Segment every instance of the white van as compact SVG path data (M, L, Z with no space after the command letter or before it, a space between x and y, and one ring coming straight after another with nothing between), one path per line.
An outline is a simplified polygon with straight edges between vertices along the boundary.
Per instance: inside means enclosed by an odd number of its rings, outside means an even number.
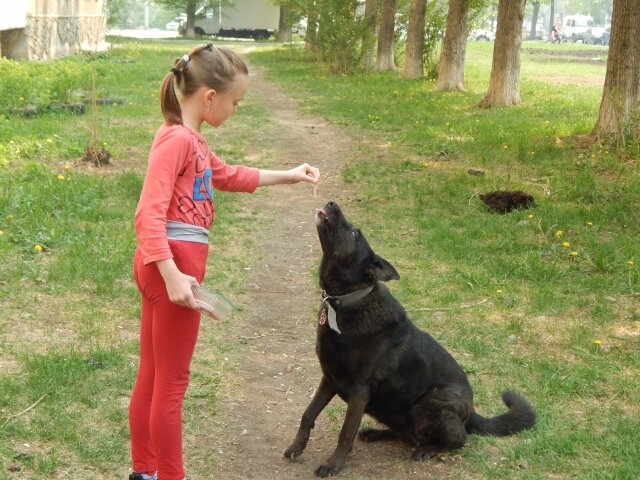
M569 15L564 17L562 25L562 34L572 42L576 42L579 40L585 43L586 38L585 34L589 31L589 39L600 39L604 30L602 27L596 26L591 16L585 15Z

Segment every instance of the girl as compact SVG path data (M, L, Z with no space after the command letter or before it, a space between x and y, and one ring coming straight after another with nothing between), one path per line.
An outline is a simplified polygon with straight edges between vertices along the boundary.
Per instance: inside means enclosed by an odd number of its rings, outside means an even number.
M198 334L200 315L191 287L201 282L204 276L208 250L208 230L215 217L214 188L227 191L253 192L257 187L306 181L316 185L319 179L319 170L306 164L284 171L261 170L248 167L227 165L210 150L200 131L203 122L217 128L233 114L248 88L248 68L235 52L210 45L197 48L175 61L174 66L164 79L161 89L161 107L165 122L156 133L150 152L147 172L135 216L135 228L138 244L134 257L134 275L142 297L140 341L140 365L129 408L133 471L129 480L181 480L185 478L182 457L182 404L189 380L189 367Z

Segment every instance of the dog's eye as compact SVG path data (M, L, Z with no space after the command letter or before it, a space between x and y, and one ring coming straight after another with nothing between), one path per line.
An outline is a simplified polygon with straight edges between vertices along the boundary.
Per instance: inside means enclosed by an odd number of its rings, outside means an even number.
M357 238L360 232L358 231L360 230L355 229L351 231L352 236L355 238Z

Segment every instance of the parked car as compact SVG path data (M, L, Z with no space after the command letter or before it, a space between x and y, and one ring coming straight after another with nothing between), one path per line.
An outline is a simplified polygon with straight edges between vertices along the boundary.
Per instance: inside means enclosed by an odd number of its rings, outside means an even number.
M178 31L183 24L186 20L187 15L186 14L182 14L168 22L165 26L165 29L169 31Z
M596 44L602 44L602 39L605 32L605 29L601 27L593 27L585 31L583 38L583 43L595 45Z
M479 41L495 41L495 32L483 29L473 29L469 34L468 38L472 40Z
M596 40L599 42L602 36L604 28L596 26L591 16L585 15L569 15L564 17L562 27L562 31L567 38L572 42L581 41L586 44L588 39L591 43Z

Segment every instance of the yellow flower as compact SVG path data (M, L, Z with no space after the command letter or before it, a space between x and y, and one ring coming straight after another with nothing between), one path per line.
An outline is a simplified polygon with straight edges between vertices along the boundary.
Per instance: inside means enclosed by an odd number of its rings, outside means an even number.
M634 265L634 261L632 260L628 260L627 263L628 265L632 266Z
M423 167L425 168L429 167L429 163L428 161L424 161L422 164Z
M46 142L50 144L54 142L53 141L51 138L47 138L46 141Z
M530 220L531 220L535 217L534 216L533 214L529 214L527 218Z
M501 147L505 150L508 149L508 145L503 145L503 147Z
M72 168L70 164L69 163L65 163L64 168L66 170L70 170Z
M498 289L497 288L496 293L500 294L504 292L502 291L504 290Z
M594 339L593 342L595 345L600 345L602 344L602 340L600 339Z
M564 242L563 241L562 246L566 248L570 247L570 243L568 242Z
M575 257L576 255L577 257L578 253L577 251L572 251L570 254L570 255Z
M39 253L43 251L43 247L41 245L37 244L33 246L34 251L35 251Z
M564 234L563 230L559 230L557 231L556 231L555 235L556 237L560 237Z
M559 145L563 142L558 138L555 139L555 144L558 145Z
M586 225L590 227L594 225L593 224L591 221L587 221L586 224Z
M61 174L57 176L58 181L59 180L63 180L61 181L65 180L65 178L63 174L62 176Z
M0 232L0 236L4 235L4 233L1 229Z

